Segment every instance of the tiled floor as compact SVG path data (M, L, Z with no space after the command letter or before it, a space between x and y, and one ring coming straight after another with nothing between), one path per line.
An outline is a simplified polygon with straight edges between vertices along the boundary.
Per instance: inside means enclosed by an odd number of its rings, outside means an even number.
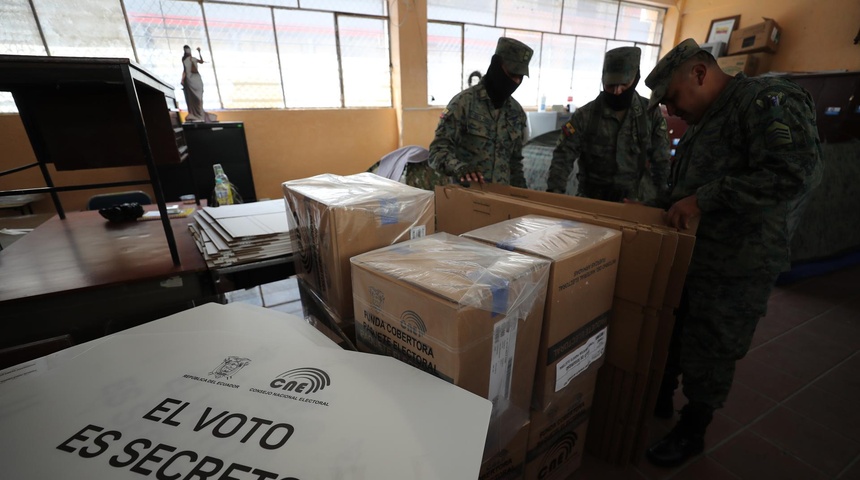
M587 455L574 480L648 479L711 480L736 479L860 479L860 265L775 289L770 300L768 314L759 323L750 352L737 366L734 386L724 409L718 411L706 437L706 452L679 468L665 469L653 467L643 457L638 466L614 467ZM655 441L674 425L674 420L653 420L650 431ZM684 404L680 391L675 402L677 409Z
M736 479L860 479L860 265L775 289L771 297L768 315L760 321L750 353L738 363L734 386L724 409L718 411L706 437L706 452L676 470L651 467L643 457L637 466L616 467L589 456L585 457L582 468L572 478L580 480L649 479L709 480ZM292 279L277 284L231 294L230 301L245 301L302 316L295 283ZM669 431L675 421L654 419L650 432L654 441ZM679 408L685 403L679 390L675 404Z

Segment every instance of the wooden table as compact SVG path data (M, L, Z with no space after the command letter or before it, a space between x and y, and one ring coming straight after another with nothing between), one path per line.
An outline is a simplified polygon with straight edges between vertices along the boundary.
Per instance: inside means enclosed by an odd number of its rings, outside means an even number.
M210 274L187 229L190 217L170 220L181 262L178 266L172 260L160 221L142 221L113 224L101 217L97 211L69 212L65 220L53 217L13 244L0 252L0 348L60 334L72 333L79 342L180 311L214 294Z

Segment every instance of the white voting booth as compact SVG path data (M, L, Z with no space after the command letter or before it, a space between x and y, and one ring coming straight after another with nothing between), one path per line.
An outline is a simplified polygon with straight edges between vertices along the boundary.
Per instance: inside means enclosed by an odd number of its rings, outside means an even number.
M250 306L208 304L0 372L0 457L4 479L40 478L134 479L145 478L330 479L477 479L491 410L491 402L393 359L343 350L298 317Z

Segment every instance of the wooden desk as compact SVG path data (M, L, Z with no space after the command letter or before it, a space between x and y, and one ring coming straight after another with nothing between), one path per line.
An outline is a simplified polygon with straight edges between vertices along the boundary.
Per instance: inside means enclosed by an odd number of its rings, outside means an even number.
M0 348L60 334L72 333L78 342L180 311L214 293L206 265L187 229L190 218L170 219L181 263L174 266L160 221L142 221L116 224L110 223L94 211L68 213L65 220L53 217L28 234L25 238L0 251Z

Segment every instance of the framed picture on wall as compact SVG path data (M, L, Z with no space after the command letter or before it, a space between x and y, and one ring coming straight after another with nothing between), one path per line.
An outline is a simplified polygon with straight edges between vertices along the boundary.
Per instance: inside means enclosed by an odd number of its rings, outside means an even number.
M735 16L712 20L707 38L705 43L720 42L728 44L732 32L738 28L740 18L740 14Z

